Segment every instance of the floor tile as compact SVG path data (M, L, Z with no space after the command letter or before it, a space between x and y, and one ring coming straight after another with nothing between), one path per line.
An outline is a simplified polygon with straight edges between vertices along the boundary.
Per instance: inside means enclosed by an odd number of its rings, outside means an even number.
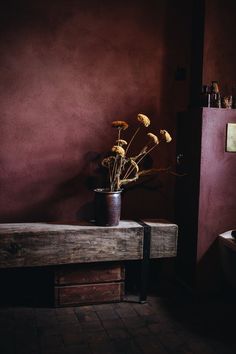
M178 297L179 296L166 298L152 296L147 304L128 302L64 308L36 308L16 307L0 308L0 354L127 354L236 354L235 326L229 324L236 319L236 304L223 298L219 298L212 301Z

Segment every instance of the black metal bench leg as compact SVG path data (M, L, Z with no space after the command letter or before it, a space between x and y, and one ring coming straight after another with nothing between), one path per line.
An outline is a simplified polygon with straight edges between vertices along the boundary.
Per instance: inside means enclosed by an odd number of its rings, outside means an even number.
M143 246L143 258L141 262L141 269L140 290L140 295L139 299L140 303L145 303L147 300L148 283L149 273L150 252L151 229L152 228L144 223L140 222L139 222L143 227L144 231Z

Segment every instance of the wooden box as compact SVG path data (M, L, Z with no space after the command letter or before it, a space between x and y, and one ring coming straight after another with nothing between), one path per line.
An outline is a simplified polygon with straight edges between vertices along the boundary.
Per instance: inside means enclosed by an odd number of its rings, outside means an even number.
M120 263L97 263L82 265L65 266L55 269L54 278L54 284L55 306L59 307L62 306L66 306L86 304L91 304L107 302L117 302L122 301L124 294L124 280L125 276L124 265Z

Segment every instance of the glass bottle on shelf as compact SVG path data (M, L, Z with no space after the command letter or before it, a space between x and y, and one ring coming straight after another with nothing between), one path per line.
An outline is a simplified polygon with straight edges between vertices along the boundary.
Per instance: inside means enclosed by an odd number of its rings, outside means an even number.
M201 101L201 106L204 107L210 107L211 98L210 93L210 87L208 85L204 85L202 86Z

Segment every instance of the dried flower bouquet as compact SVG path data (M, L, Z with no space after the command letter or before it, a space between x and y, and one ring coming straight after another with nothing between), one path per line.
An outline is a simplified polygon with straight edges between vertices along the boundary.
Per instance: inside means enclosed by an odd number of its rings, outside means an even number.
M139 125L130 140L129 143L121 137L122 132L128 128L128 123L124 121L113 121L111 126L118 130L118 136L114 146L111 148L112 155L103 159L102 165L108 169L109 173L109 190L112 192L121 190L121 187L126 184L136 181L139 177L152 174L160 171L167 170L163 168L154 168L146 170L140 170L140 164L146 156L162 142L170 143L172 139L169 133L165 130L160 130L158 136L149 131L147 134L147 142L136 156L128 156L128 152L134 139L142 128L148 128L151 122L149 118L143 114L137 114L137 120Z

